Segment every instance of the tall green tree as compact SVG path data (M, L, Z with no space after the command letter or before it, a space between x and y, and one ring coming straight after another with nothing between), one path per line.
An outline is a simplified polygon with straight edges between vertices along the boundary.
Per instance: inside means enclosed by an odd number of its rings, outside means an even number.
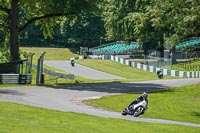
M177 44L183 39L190 37L197 36L199 36L200 30L199 31L200 21L199 23L200 15L200 11L199 13L200 8L200 4L199 0L159 0L159 2L156 0L152 0L152 4L148 11L151 16L152 25L157 29L162 30L163 32L164 38L167 44L169 44L173 47Z
M97 4L98 0L94 1L95 0L29 0L31 1L23 0L0 0L0 28L2 28L6 31L10 33L9 38L10 36L10 59L11 61L15 61L20 59L19 54L19 33L29 26L30 24L34 23L38 24L42 24L42 29L44 32L46 37L47 36L51 36L53 31L53 27L55 26L57 22L64 19L64 18L68 18L72 19L78 16L79 16L80 13L85 12L92 12L97 11Z
M112 40L118 39L122 40L130 39L137 40L142 43L143 41L144 51L147 51L148 46L151 44L157 45L161 51L161 56L163 56L164 44L168 44L173 47L179 43L183 39L189 37L196 36L200 35L199 25L200 27L200 21L198 21L200 17L200 4L199 0L123 0L115 2L114 0L107 0L108 4L105 8L105 25L108 38Z
M40 31L41 25L32 25L27 29L21 32L20 37L20 45L23 46L47 46L62 47L66 47L70 48L71 47L79 49L81 47L79 46L86 47L94 47L99 45L100 41L100 37L104 37L105 35L104 23L100 15L99 14L87 13L81 13L78 19L71 21L71 19L66 19L68 20L61 21L54 27L53 32L52 38L48 37L49 38L44 38L41 29ZM103 40L104 44L105 40Z
M150 20L149 14L147 14L147 10L151 3L150 4L150 0L135 0L134 9L133 11L128 14L124 17L124 25L128 25L126 27L129 29L132 29L130 33L124 33L134 37L137 42L142 43L142 45L144 50L144 54L147 54L148 52L149 46L153 44L155 45L156 44L158 40L157 40L159 37L157 32L156 34L154 27L153 29L152 24ZM128 31L130 30L126 30Z
M60 28L56 28L59 29L61 29L61 33L60 37L62 36L65 40L65 44L69 47L77 47L79 48L80 46L87 47L93 47L99 45L99 41L100 37L104 36L105 32L104 27L104 23L100 15L93 14L89 13L81 13L79 19L75 21L71 21L69 20L64 22L60 24ZM59 35L58 33L57 35Z
M138 41L139 43L143 42L143 46L145 51L145 53L147 53L147 49L148 47L149 41L152 41L151 37L153 36L152 33L152 27L148 16L144 13L146 13L146 9L149 5L150 4L150 0L123 0L119 1L111 0L107 0L108 4L105 9L105 26L108 38L108 39L113 40L119 40L134 41Z
M122 0L118 1L114 0L105 0L104 7L104 13L103 14L105 23L106 35L108 40L128 40L133 38L133 36L132 35L128 35L129 32L130 34L133 30L124 23L124 19L127 15L135 10L135 6L136 0Z

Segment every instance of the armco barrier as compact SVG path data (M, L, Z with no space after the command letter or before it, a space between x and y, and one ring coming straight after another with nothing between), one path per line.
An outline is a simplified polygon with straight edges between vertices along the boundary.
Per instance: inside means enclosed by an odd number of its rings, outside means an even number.
M55 79L61 77L65 79L67 79L71 80L75 82L76 80L76 76L72 74L68 74L60 72L58 72L46 69L47 68L43 68L43 72L46 74L56 77ZM37 66L33 64L32 67L35 69L37 69Z
M30 74L0 74L0 84L31 84L32 80L32 75Z
M113 61L118 62L122 64L126 65L139 69L146 71L152 72L155 73L159 70L162 70L164 75L167 75L175 77L191 78L200 78L200 71L190 71L192 72L184 71L180 71L174 70L164 69L156 67L146 65L139 63L134 62L130 62L129 60L115 56L111 55L112 56L108 59L111 59Z

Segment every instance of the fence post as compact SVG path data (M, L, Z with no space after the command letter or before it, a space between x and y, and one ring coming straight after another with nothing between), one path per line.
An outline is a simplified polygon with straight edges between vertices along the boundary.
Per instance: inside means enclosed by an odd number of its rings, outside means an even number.
M36 85L39 85L40 83L40 72L41 74L40 65L40 57L38 60L37 66L37 70L36 81Z
M38 60L37 69L36 83L36 85L40 85L42 82L43 76L42 78L43 74L42 76L43 72L43 64L44 56L46 53L47 52L43 52L39 58Z
M31 74L32 66L32 60L35 53L29 53L27 57L28 59L28 61L26 67L26 73Z

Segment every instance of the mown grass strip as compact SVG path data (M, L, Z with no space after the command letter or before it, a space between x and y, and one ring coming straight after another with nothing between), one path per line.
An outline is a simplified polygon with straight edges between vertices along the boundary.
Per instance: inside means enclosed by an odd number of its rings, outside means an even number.
M156 74L156 73L149 72L145 71L130 67L126 65L125 65L115 62L108 60L97 60L87 59L85 60L78 60L77 63L78 63L85 66L98 70L109 73L115 75L125 78L126 78L127 81L136 81L153 80L157 80L158 78ZM164 75L164 79L171 79L175 77L165 76Z
M50 48L34 47L30 47L32 48L26 47L23 47L19 48L23 51L24 51L28 53L31 52L36 54L33 57L33 63L36 64L37 64L37 61L41 54L45 51L46 51L46 53L44 57L45 60L69 60L70 58L78 56L78 55L69 49L67 48Z

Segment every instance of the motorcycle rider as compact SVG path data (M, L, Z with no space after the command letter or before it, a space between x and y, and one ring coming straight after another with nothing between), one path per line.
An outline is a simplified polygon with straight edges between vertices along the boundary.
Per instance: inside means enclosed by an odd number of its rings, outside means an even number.
M74 59L71 60L71 64L74 68L75 63Z
M158 78L161 79L163 78L163 72L160 70L158 70L157 73Z
M135 100L130 103L127 108L128 111L131 116L134 112L133 106L136 104L137 104L143 101L143 100L147 100L146 101L148 105L148 101L147 97L148 99L148 94L145 92L143 92L141 96L140 96Z

